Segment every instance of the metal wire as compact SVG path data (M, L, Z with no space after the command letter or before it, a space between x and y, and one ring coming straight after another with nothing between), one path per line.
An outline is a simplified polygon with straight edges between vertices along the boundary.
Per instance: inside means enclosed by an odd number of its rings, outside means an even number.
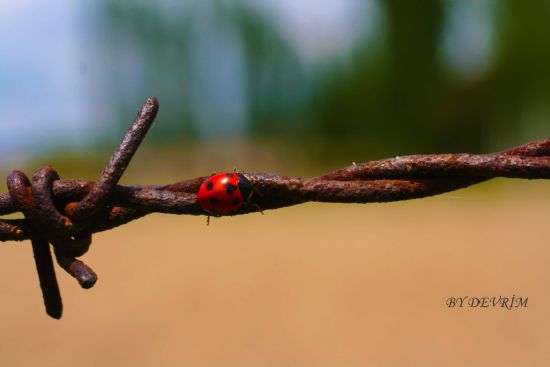
M19 241L31 239L38 274L47 314L58 319L62 314L62 303L48 244L52 244L57 263L76 279L83 288L91 288L98 278L94 271L77 258L89 250L93 233L108 230L154 212L177 214L208 215L195 201L196 193L208 175L163 186L121 186L118 182L155 119L159 107L156 97L150 97L145 102L97 182L81 180L61 180L53 167L46 166L36 170L30 181L23 172L13 171L8 177L8 193L0 194L0 215L22 212L25 219L0 219L0 241ZM466 187L496 177L532 179L550 179L550 139L530 143L498 153L481 155L459 154L414 155L352 165L314 178L289 177L266 173L246 173L253 183L256 195L252 197L252 205L246 205L228 215L237 215L294 205L310 201L352 203L387 202L432 196Z

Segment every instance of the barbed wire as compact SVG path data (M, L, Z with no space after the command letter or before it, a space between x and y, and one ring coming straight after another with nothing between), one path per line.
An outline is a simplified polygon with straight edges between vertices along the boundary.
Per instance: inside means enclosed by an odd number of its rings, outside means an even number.
M61 180L52 165L35 170L31 180L21 171L14 171L7 177L8 193L0 194L0 216L21 212L25 219L12 219L0 218L0 241L22 241L30 238L47 314L58 319L62 314L62 303L49 245L52 244L57 263L78 281L83 288L92 288L98 277L85 263L77 259L88 251L94 233L111 229L154 212L175 214L212 215L196 204L196 194L200 186L209 176L200 177L162 186L123 186L117 184L155 119L159 106L156 97L150 97L145 102L97 181L73 180ZM280 208L311 201L351 203L387 202L431 196L467 187L497 177L532 179L550 179L550 139L532 142L502 152L490 154L446 154L414 155L356 164L313 178L290 177L267 173L245 173L254 185L253 205L246 205L227 215L238 215L264 210Z

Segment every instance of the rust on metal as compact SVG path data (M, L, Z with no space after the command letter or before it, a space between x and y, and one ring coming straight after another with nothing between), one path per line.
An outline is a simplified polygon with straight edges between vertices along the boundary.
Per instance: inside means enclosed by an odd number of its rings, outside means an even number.
M124 186L117 184L151 126L158 111L158 100L151 96L145 102L96 183L83 180L61 180L53 167L45 166L35 172L30 180L22 171L13 171L7 178L8 193L0 194L0 216L20 212L24 215L24 219L0 219L0 241L14 241L31 240L37 271L47 313L54 318L61 318L62 305L49 245L51 243L58 264L79 282L82 288L90 288L98 281L95 272L78 258L89 250L93 233L108 230L155 212L176 214L209 215L195 202L196 192L208 176L200 177L162 186ZM532 179L550 179L550 138L492 154L448 154L414 155L356 164L313 178L290 177L267 173L247 173L254 185L253 203L227 215L239 215L263 210L281 208L311 201L353 203L386 202L427 197L463 188L497 177Z

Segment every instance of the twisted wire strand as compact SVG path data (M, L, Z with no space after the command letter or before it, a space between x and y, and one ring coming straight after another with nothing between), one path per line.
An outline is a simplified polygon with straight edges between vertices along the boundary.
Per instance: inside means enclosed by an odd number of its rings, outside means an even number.
M0 216L20 212L24 215L24 219L0 219L0 241L19 241L31 239L37 271L47 313L54 318L61 318L62 304L48 243L52 245L57 263L78 281L83 288L91 288L97 280L97 275L84 263L77 259L88 251L94 233L111 229L154 212L175 214L208 215L195 201L196 193L208 176L201 177L161 186L121 186L118 182L154 121L159 107L156 97L150 97L145 102L97 182L81 180L61 180L53 167L45 166L35 171L31 181L22 171L13 171L8 177L8 193L0 194ZM550 138L491 154L446 154L414 155L356 164L313 178L290 177L267 173L246 173L254 185L253 205L247 205L227 215L237 215L294 205L310 201L352 203L385 202L427 197L467 187L497 177L532 179L550 179Z

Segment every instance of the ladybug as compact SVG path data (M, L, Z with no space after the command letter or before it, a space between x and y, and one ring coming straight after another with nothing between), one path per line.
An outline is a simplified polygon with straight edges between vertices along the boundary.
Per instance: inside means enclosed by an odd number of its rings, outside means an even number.
M233 172L227 172L213 175L204 182L199 189L196 196L196 201L199 206L207 212L216 216L220 216L234 211L239 209L245 205L250 204L250 200L253 194L253 183L244 174Z

